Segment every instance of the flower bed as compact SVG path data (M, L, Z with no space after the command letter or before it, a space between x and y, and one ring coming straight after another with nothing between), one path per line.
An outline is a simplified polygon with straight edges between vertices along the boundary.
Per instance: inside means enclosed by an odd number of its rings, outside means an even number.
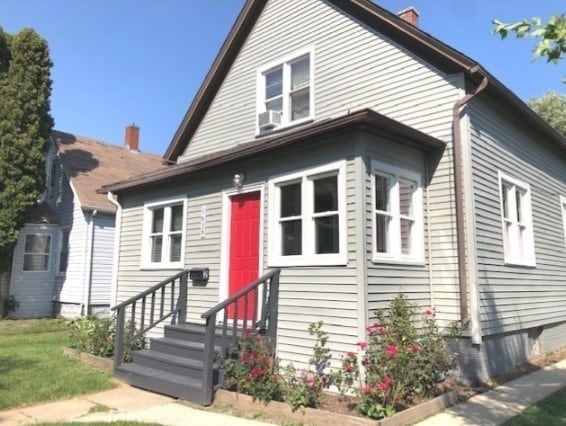
M110 358L93 355L87 352L82 352L74 348L64 347L63 350L63 354L71 357L80 359L82 361L99 368L106 370L113 371L113 360Z

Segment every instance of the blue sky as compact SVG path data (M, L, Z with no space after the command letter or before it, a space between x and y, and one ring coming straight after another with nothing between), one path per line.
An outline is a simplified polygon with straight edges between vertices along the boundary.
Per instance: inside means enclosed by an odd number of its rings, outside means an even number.
M52 111L57 129L117 144L123 144L125 126L133 122L141 127L141 150L163 154L241 8L242 0L0 0L0 24L7 33L14 33L25 27L33 28L48 41L54 66L52 73L53 82ZM547 0L538 2L525 0L375 0L378 4L394 13L412 4L420 11L420 28L478 61L525 101L549 90L566 93L566 86L560 82L566 74L566 60L557 66L542 61L531 62L532 41L520 41L513 39L503 42L491 33L491 21L494 17L508 22L534 16L546 18L553 13L566 12L563 0Z

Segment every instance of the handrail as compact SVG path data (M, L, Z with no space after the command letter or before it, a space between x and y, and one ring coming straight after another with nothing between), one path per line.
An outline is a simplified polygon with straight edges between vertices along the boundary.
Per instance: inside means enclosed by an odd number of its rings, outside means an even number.
M175 275L164 280L144 291L110 308L111 310L115 310L139 300L148 295L158 290L165 285L187 273L187 270L184 270Z
M274 352L277 335L278 307L279 277L281 270L277 268L268 272L248 285L243 289L202 314L201 318L205 319L206 323L204 345L203 382L203 404L208 405L212 402L213 384L213 373L216 351L215 351L217 323L216 318L218 313L223 310L222 333L220 341L220 357L226 356L228 352L228 341L231 337L230 350L237 350L238 333L247 328L247 323L251 318L251 329L259 329L260 334L266 335L270 343L270 349ZM261 293L261 312L258 319L258 310L260 291L259 287L263 285L263 289ZM238 308L242 308L242 318L238 314ZM228 322L232 323L230 331L228 328ZM232 305L232 312L228 309ZM232 336L228 336L229 331Z
M184 270L173 276L166 279L144 291L110 308L116 312L116 328L114 354L114 368L118 367L122 362L125 344L142 335L166 319L171 318L172 324L186 322L188 270ZM140 330L128 336L125 343L126 312L129 308L130 313L129 324L134 331L136 319L136 314L139 314ZM149 313L149 320L146 327L146 317ZM138 309L138 301L141 301L140 305ZM147 299L149 295L149 308ZM156 309L158 314L156 319Z
M206 319L212 316L212 314L217 313L224 308L238 299L249 293L267 280L271 278L275 275L279 275L281 270L277 268L277 269L272 270L257 279L227 299L221 302L201 315L201 318Z

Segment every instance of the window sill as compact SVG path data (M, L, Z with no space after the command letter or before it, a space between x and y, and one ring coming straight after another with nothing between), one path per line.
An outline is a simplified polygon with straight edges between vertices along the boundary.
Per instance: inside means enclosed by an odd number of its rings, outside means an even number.
M532 269L536 268L536 261L523 260L519 259L510 259L506 258L504 261L504 266L516 267Z
M256 131L255 138L261 138L266 137L286 131L305 124L309 124L314 121L314 117L310 116L303 119L298 120L278 126L270 130L261 132L262 131Z
M184 266L181 264L145 264L140 266L140 270L178 270L180 271L184 269Z
M396 265L413 266L423 267L427 265L423 259L410 259L394 258L372 257L372 263L377 264L385 264Z
M300 257L296 256L282 257L274 257L268 260L268 267L305 267L312 266L310 267L327 266L346 266L348 262L346 255L335 255L337 256L313 257Z

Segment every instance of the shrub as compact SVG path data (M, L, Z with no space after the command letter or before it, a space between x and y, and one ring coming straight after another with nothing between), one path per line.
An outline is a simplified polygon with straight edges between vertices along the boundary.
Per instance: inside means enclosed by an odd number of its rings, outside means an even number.
M98 318L90 316L81 316L69 322L71 333L72 346L81 351L90 353L97 356L108 357L113 355L115 346L116 324L115 317L109 318ZM124 348L122 362L131 362L133 357L133 351L145 348L145 338L142 336L132 339L132 336L136 333L135 324L130 322L125 326L124 339Z
M281 400L281 385L279 379L279 362L277 358L270 354L268 342L266 337L253 334L252 330L247 329L238 343L237 350L230 353L228 357L222 363L224 388L243 393L252 396L254 400L259 400L264 402L268 402L272 400Z
M19 308L20 304L18 300L16 299L14 295L10 295L6 297L2 300L3 306L3 316L7 318L10 318L11 314L13 313Z
M360 364L356 353L350 352L342 360L342 369L336 376L342 392L348 390L357 392L359 399L358 408L361 413L369 417L378 419L392 415L401 404L416 396L428 397L435 394L437 384L445 378L447 373L452 367L452 362L447 354L434 317L434 311L427 309L419 320L415 321L416 307L408 302L405 297L399 296L393 300L388 308L376 312L376 321L367 328L368 341L358 342Z
M310 324L308 331L311 336L315 336L316 340L313 349L313 354L309 361L308 368L302 370L298 373L293 364L289 364L286 369L284 379L284 389L285 399L295 410L301 407L317 407L320 403L324 388L329 385L331 376L327 371L330 364L330 351L326 346L328 335L322 328L324 322L320 321L319 322Z

